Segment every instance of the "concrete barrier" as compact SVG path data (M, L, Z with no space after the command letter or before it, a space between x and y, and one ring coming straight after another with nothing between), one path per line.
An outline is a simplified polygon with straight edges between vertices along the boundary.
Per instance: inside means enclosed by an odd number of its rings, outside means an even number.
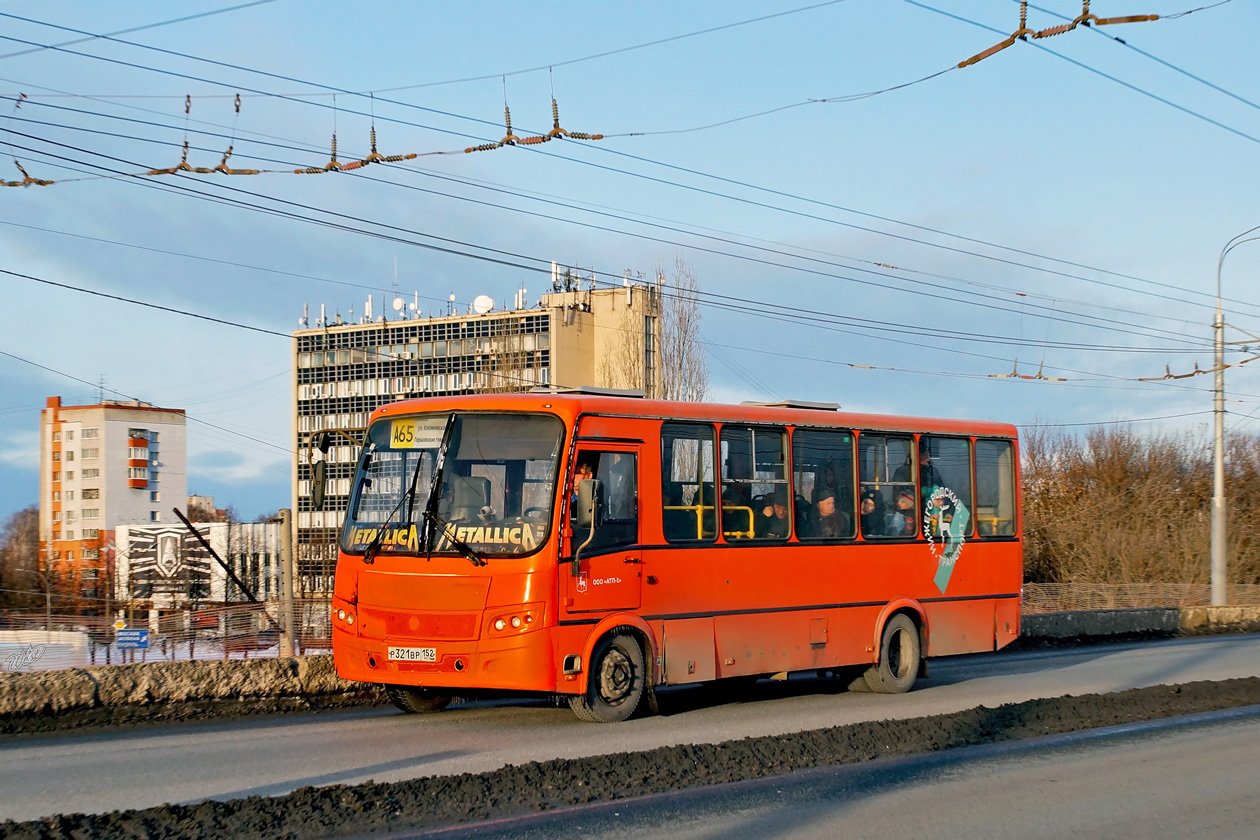
M1197 632L1211 632L1234 631L1254 632L1260 629L1260 606L1223 606L1221 607L1188 607L1180 609L1180 629L1184 631Z
M1143 608L1039 613L1028 614L1021 617L1021 638L1031 640L1085 638L1130 635L1175 635L1181 628L1180 610L1176 608Z

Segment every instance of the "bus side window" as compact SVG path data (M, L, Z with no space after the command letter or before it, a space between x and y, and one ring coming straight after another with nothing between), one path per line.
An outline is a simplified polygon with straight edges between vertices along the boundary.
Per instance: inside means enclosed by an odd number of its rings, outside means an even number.
M788 539L791 528L791 505L788 497L786 435L784 430L725 426L721 432L720 445L722 472L721 530L727 541L758 538L773 539Z
M976 526L979 536L1014 536L1016 532L1015 509L1014 452L1011 441L1001 440L977 440L975 446L976 502L975 514Z
M599 480L602 486L603 512L602 521L585 552L638 543L637 490L637 472L636 457L634 453L579 450L575 459L579 470L588 465L592 472L591 477ZM576 494L576 481L584 475L575 471L574 497ZM579 543L585 540L586 533L574 536ZM571 516L575 516L576 512L571 501Z
M662 520L665 539L669 543L682 542L711 541L716 537L718 497L716 491L715 472L714 429L711 425L697 424L666 423L662 427Z
M913 497L916 483L913 474L913 437L863 433L859 438L859 469L860 493L858 517L862 536L868 538L906 537L904 524L902 534L890 534L898 522L897 499L907 489Z
M796 524L798 537L803 540L850 538L854 536L855 498L853 482L853 436L850 432L806 430L797 429L792 436L792 453L797 511Z
M953 521L964 511L968 517L973 507L972 491L970 442L964 438L958 438L923 435L919 440L918 448L921 514L929 514L932 507L941 507L945 521ZM955 532L965 536L971 534L971 523L961 523L961 530L955 528Z

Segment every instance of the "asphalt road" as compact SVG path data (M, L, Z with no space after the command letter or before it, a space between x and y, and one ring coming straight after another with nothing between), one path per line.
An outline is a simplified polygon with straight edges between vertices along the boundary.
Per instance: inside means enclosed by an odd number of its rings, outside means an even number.
M770 837L788 840L886 840L890 838L1005 840L1009 838L1131 838L1135 840L1255 838L1257 830L1256 776L1260 773L1260 706L1088 733L953 750L900 759L885 760L579 808L428 833L394 835L393 840L425 837L532 840L602 837L685 840L751 840Z
M538 702L488 704L452 709L433 716L409 716L387 709L295 715L155 727L0 739L0 818L27 819L58 813L95 812L179 802L280 794L308 785L385 781L486 770L536 760L612 753L682 743L714 742L754 735L770 735L869 720L912 717L1059 695L1109 692L1143 686L1260 675L1260 636L1234 636L1061 650L971 656L933 661L931 677L906 696L849 694L833 682L812 679L762 684L736 701L709 690L685 687L662 694L663 715L609 726L579 723L569 711Z

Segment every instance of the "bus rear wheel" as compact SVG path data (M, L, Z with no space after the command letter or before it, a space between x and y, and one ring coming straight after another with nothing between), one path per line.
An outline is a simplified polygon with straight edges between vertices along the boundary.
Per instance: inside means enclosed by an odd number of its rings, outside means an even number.
M387 685L385 689L388 697L397 708L406 713L430 713L440 711L448 706L453 701L451 696L437 693L430 689L403 686Z
M918 631L913 621L902 612L891 618L884 627L881 643L879 660L865 672L864 679L868 687L876 693L895 694L904 693L912 687L920 667L921 648Z
M586 693L570 697L570 706L578 718L590 722L612 723L626 720L635 712L645 692L645 669L643 652L635 636L624 632L617 632L602 637L593 649Z

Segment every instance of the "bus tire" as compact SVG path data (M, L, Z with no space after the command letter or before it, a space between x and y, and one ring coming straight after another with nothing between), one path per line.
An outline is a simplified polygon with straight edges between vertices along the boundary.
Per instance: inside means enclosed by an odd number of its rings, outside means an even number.
M905 613L897 613L886 623L882 635L879 660L865 672L864 679L870 689L876 693L893 694L904 693L912 687L920 668L921 648L918 630L913 621Z
M385 689L388 697L393 704L403 712L417 714L430 713L440 711L447 707L452 701L452 696L439 694L431 689L404 686L386 685Z
M570 696L570 706L579 719L590 722L606 723L619 722L628 719L637 708L645 693L645 669L643 652L636 637L630 633L614 631L600 639L595 645L590 659L591 665L585 694Z

